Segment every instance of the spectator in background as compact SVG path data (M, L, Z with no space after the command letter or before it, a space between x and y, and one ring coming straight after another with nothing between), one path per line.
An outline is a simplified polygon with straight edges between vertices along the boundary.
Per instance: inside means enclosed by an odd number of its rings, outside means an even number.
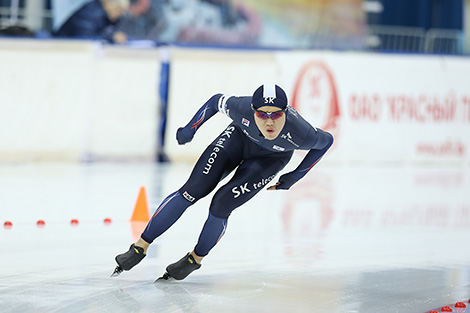
M130 6L129 11L132 15L137 16L139 16L145 14L149 9L151 5L152 0L133 0L131 5Z
M52 13L52 32L57 31L66 21L70 16L87 3L91 2L93 0L50 0L51 4L50 8Z
M231 0L199 0L183 1L170 0L169 2L174 3L165 7L165 16L167 20L168 27L161 37L163 39L168 36L172 37L177 41L187 43L205 43L226 44L253 45L258 42L262 26L260 17L254 10L250 9L242 3L233 4Z
M155 1L149 0L131 0L131 5L128 14L122 17L119 24L119 28L124 31L125 31L129 38L133 40L152 40L156 41L160 40L160 36L161 34L167 26L165 13L163 8L167 5L166 1L159 0Z
M127 36L124 32L117 30L117 24L120 18L129 8L129 0L94 0L85 4L72 14L58 30L52 34L56 37L89 38L101 38L113 43L124 44L127 40Z
M174 42L204 44L224 44L255 45L259 42L262 29L262 20L256 11L240 3L233 3L229 0L131 0L131 7L129 13L120 20L120 29L124 30L131 39L146 39L161 42Z

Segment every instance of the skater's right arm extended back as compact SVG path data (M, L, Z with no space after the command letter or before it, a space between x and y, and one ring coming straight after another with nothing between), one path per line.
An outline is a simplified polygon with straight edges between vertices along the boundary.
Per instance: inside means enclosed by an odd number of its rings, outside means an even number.
M221 102L225 101L227 96L220 94L216 94L209 99L197 112L186 126L179 128L176 135L177 140L180 145L190 142L193 138L197 130L209 119L216 114L219 110L223 110L224 105L222 107ZM220 111L224 114L226 112Z

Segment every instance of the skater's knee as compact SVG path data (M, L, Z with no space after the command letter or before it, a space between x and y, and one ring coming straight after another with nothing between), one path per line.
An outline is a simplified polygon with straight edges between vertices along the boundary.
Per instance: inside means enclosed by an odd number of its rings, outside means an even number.
M219 204L212 202L210 207L209 209L211 214L215 217L223 219L227 219L230 215L234 208L233 208L226 203L224 206L222 203Z
M238 201L240 199L234 198L234 195L229 186L225 186L220 188L214 196L212 200L209 208L212 215L219 218L228 218L233 210L242 204L242 202Z
M188 191L187 189L183 187L183 188L179 190L179 192L183 198L184 198L189 202L192 204L193 204L198 201L201 197L196 193Z
M179 193L188 201L192 204L196 203L199 200L203 198L209 194L213 189L214 188L207 188L209 187L204 184L191 182L188 182L179 189Z

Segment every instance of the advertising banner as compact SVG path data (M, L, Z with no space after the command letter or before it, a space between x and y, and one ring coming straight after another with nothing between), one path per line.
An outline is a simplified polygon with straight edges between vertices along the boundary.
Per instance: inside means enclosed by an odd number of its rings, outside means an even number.
M386 55L359 53L313 53L278 53L278 64L281 68L281 79L291 96L291 105L295 107L310 121L320 127L330 131L335 135L334 159L357 162L370 161L402 162L417 161L422 163L427 161L462 162L468 161L470 144L470 93L465 79L466 73L470 68L470 61L463 58L448 58L411 55Z

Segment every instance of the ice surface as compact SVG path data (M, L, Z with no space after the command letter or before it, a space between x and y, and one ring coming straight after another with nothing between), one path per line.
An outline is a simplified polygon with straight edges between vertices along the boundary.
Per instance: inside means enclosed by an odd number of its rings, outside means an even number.
M227 234L203 262L203 267L181 282L153 282L163 274L166 266L193 249L207 214L210 196L194 204L171 229L153 243L146 258L134 269L115 278L109 278L115 266L114 255L125 252L144 226L129 222L141 185L146 187L151 214L163 198L183 184L189 175L190 165L129 164L30 164L22 165L0 165L0 244L3 248L0 260L0 312L7 312L339 312L381 312L420 313L470 299L470 251L467 241L470 237L470 170L466 168L402 167L336 167L319 165L289 191L263 191L251 201L234 211L229 220ZM35 225L39 218L47 223L41 229ZM12 221L13 227L9 229L3 227L4 221ZM78 219L79 225L71 226L70 219ZM112 218L110 226L103 223L104 218Z

